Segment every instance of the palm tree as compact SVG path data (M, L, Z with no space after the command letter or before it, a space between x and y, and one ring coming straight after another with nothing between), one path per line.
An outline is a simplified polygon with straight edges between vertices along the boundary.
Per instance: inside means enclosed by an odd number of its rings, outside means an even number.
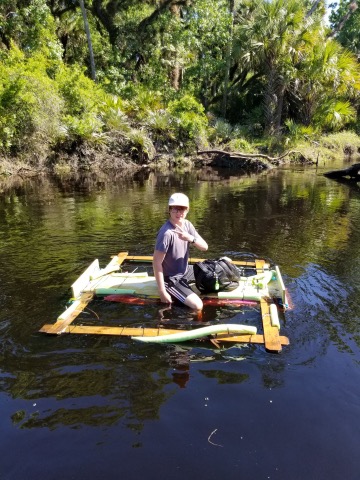
M358 94L360 87L360 70L356 57L338 44L338 42L326 37L326 30L321 30L316 42L303 58L302 62L298 65L297 78L292 84L291 92L299 120L305 125L315 124L320 127L333 129L337 129L355 117L355 109L351 106L349 99L353 98Z
M265 132L271 135L279 133L282 119L284 99L285 94L295 73L294 62L303 47L304 41L304 34L311 20L306 20L306 2L297 0L275 0L270 2L263 0L257 0L251 3L245 11L246 17L241 16L239 20L240 26L238 31L242 38L247 38L246 51L242 51L243 58L251 67L254 71L263 76L264 81L263 102Z

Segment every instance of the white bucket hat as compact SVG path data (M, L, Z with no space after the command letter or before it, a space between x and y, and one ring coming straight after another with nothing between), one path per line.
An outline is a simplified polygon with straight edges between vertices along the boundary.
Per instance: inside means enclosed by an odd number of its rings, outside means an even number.
M185 194L179 193L175 193L170 196L168 204L170 206L181 206L189 208L189 199Z

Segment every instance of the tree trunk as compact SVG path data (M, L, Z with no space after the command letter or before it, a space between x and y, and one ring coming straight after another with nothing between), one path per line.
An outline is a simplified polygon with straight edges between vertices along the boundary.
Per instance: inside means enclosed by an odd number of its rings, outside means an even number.
M283 78L280 74L273 58L270 56L266 61L267 73L266 77L267 83L264 96L264 106L265 132L269 135L276 135L280 133L285 91L286 89L286 85Z
M360 181L360 163L356 163L358 164L353 164L353 165L346 169L341 170L337 170L324 173L324 177L325 176L332 179L340 179L346 177L350 177L350 180L355 181Z
M341 31L345 24L349 19L352 14L358 9L357 1L354 1L349 4L349 9L348 11L335 27L328 35L328 38L331 38Z
M119 46L117 45L118 37L118 29L114 21L116 13L120 10L119 0L108 0L106 3L101 0L92 0L92 5L91 9L93 16L97 18L106 30L109 36L109 40L112 47Z
M88 44L90 61L91 75L92 80L96 82L96 77L95 64L93 50L92 46L91 35L88 21L85 7L84 2L84 0L79 0L79 2L83 17L85 30Z
M177 91L179 90L181 81L181 69L178 60L177 55L177 51L176 49L173 55L173 66L170 73L170 78L171 86ZM170 6L170 10L172 14L176 19L177 21L180 17L180 6L175 4Z
M285 86L283 82L282 82L278 84L277 99L277 103L275 113L275 130L276 132L280 132L281 128L281 123L283 111L284 104Z
M226 62L225 72L224 85L223 99L222 104L222 115L225 119L227 112L228 90L230 72L232 52L233 33L234 21L234 6L235 0L230 0L229 9L231 17L231 22L229 36L227 51Z
M276 92L277 74L276 70L271 59L267 59L267 64L266 87L264 95L264 111L265 129L265 133L269 135L273 135L276 133L276 129L275 120L278 100Z

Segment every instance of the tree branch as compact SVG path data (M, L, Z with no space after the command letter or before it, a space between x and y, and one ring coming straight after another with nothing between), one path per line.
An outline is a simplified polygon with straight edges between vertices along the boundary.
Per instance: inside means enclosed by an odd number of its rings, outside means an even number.
M345 24L353 13L357 10L358 6L357 1L354 1L349 4L349 9L347 13L342 18L334 29L328 34L328 38L331 38L341 31Z
M140 33L144 30L156 20L162 13L165 10L169 7L173 5L178 5L180 6L188 4L187 0L163 0L160 4L158 8L154 10L152 14L146 18L141 21L138 26L138 30Z
M299 153L305 158L301 152L292 150L286 152L278 157L273 157L263 154L257 153L253 154L242 152L229 152L215 149L213 150L205 150L196 152L198 155L207 154L214 154L225 155L229 157L250 158L262 158L268 161L273 164L277 164L281 160L287 156L293 153Z

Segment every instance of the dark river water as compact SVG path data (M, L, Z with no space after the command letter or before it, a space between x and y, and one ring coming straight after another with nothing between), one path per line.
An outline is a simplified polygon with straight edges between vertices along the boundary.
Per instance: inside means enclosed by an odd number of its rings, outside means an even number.
M43 179L24 180L9 186L0 183L0 373L1 441L0 478L5 480L40 479L205 479L357 480L360 476L360 189L326 179L322 174L326 167L291 167L248 177L212 171L164 174L144 173L131 180L81 178L71 182ZM280 266L292 305L283 318L281 332L291 340L279 355L267 353L262 345L237 345L219 349L207 342L172 345L144 345L122 337L75 335L49 336L38 332L43 324L55 322L71 296L70 286L96 257L104 267L113 255L125 250L135 255L152 255L157 230L165 220L168 196L177 190L188 194L192 203L189 218L209 244L208 258L225 254L235 259L251 254L270 260ZM161 307L108 304L95 299L84 312L83 321L92 324L117 325L153 325L165 318L170 324L194 321L186 310L177 306L166 312ZM259 317L258 307L206 307L204 319L230 319L239 323L248 316Z

